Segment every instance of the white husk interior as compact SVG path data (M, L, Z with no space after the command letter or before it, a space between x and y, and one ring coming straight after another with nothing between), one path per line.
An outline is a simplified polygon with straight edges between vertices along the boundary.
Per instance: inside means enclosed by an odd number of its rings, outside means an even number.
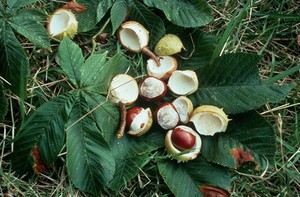
M174 69L175 66L173 58L169 56L161 56L163 57L159 57L159 58L161 65L160 64L159 68L153 59L149 59L147 62L147 69L148 75L157 77L158 78L162 78L165 74L173 69Z
M151 77L147 78L146 78L142 84L141 89L141 94L146 97L149 98L154 98L162 94L165 89L163 82L155 78Z
M179 116L178 114L172 106L168 105L165 106L161 108L160 109L157 114L157 119L158 123L162 128L166 130L174 128L178 123L179 121Z
M148 35L149 33L144 27L136 23L128 23L121 27L123 28L120 32L120 39L123 45L132 50L137 52L148 45L149 37Z
M183 161L187 160L186 157L189 160L196 158L198 154L199 154L201 149L202 141L200 137L194 130L189 127L181 125L182 126L178 126L175 128L180 128L193 134L196 138L194 147L188 153L180 155L175 158L179 161ZM172 143L170 143L171 147L170 147L172 150L172 154L178 154L183 152L174 147ZM171 137L173 130L171 130L166 134L168 136L165 136L171 140Z
M113 79L111 83L110 90L110 95L112 102L117 103L120 101L125 104L128 103L134 102L137 99L138 95L138 87L136 82L133 78L128 75L122 74L123 75L118 75L115 77Z
M130 126L130 130L135 131L141 130L146 127L149 120L149 118L148 111L144 109L135 117Z
M53 15L51 19L49 28L50 32L50 34L54 36L66 31L69 26L74 23L77 23L75 16L72 13L72 12L65 10L59 10Z
M198 81L197 77L193 71L174 71L171 76L169 80L168 85L172 92L173 92L178 95L185 95L193 93L198 87Z
M172 102L172 103L175 107L180 117L180 121L184 123L188 122L189 117L190 113L188 108L188 104L187 101L186 101L182 99L177 99Z
M197 113L192 116L190 121L193 122L196 129L200 134L205 135L209 135L211 136L218 132L226 131L224 130L227 128L224 128L225 124L223 119L217 114L204 112L199 112L201 113Z

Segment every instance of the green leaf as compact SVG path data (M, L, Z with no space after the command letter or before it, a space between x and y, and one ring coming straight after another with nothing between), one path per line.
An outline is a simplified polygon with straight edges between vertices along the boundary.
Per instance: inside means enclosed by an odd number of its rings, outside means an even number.
M285 98L290 91L295 86L292 84L279 86L273 85L266 85L262 84L258 73L258 69L256 65L260 58L256 55L250 54L237 53L235 54L230 54L224 55L216 59L213 63L202 68L197 71L200 82L200 87L194 94L190 96L194 105L207 104L215 105L224 108L224 111L229 114L242 113L256 108L269 102L277 102Z
M101 89L108 91L107 90L111 81L114 76L118 74L122 74L126 72L129 68L130 62L122 53L117 53L119 54L114 55L103 67L100 72L97 79L96 78L97 84L97 86L100 86L101 83Z
M91 86L95 86L95 84L99 83L99 80L98 79L101 74L103 69L106 62L106 60L107 52L105 52L101 54L91 55L80 68L81 78L80 76L81 82L81 86L84 87ZM106 76L106 73L102 73L105 74Z
M233 114L240 113L255 109L267 103L272 102L278 102L284 99L288 94L294 86L293 84L279 86L265 85L243 85L245 84L237 85L230 85L226 86L224 83L224 86L216 87L203 87L198 90L191 98L195 105L205 104L209 104L219 106L217 107L222 107L227 114Z
M173 192L175 196L181 197L190 196L188 197L198 196L196 197L203 196L201 192L199 191L199 187L206 185L222 188L228 190L230 189L230 175L226 168L216 165L211 164L205 161L203 157L197 157L196 159L183 164L182 164L167 160L157 160L157 163L160 175L161 175L171 191Z
M67 135L67 154L66 161L68 174L75 186L79 188L80 190L89 192L95 194L112 179L115 169L115 161L111 149L94 122L89 115L85 116L89 111L88 105L81 94L77 99L70 114L68 122L68 128L66 129Z
M97 21L99 22L104 16L110 8L112 6L113 2L113 0L101 0L98 5L97 10Z
M167 19L173 23L179 26L186 27L196 27L203 26L209 23L213 18L209 15L211 14L211 10L206 0L184 0L186 1L178 0L144 0L144 3L149 6L157 8L163 11Z
M111 9L111 17L112 29L112 33L113 35L122 23L126 17L127 15L127 11L128 5L127 0L116 0Z
M97 10L99 2L98 0L79 0L75 1L79 4L83 4L84 5L86 9L85 12L76 14L76 17L78 21L78 32L85 32L90 30L94 28L98 22L97 19Z
M150 162L145 160L149 157L149 153L142 153L144 154L140 155L131 158L121 159L116 159L116 166L115 173L114 177L109 186L111 190L118 192L126 183L128 181L132 179L137 176L143 166L144 165Z
M64 38L60 44L58 51L59 58L59 62L61 67L66 74L70 80L74 85L79 87L80 85L80 78L81 74L80 73L80 69L84 62L84 60L80 47L69 39L70 38L65 37Z
M85 32L90 30L94 28L96 25L103 17L112 5L112 0L77 0L76 2L79 4L83 4L86 8L85 12L81 13L79 13L76 15L78 22L78 31L81 32Z
M151 129L148 133L138 138L125 134L122 138L118 139L116 137L112 145L113 152L116 159L116 171L114 177L109 186L113 191L117 191L129 180L133 178L138 175L142 166L146 164L150 161L149 156L150 156L150 152L164 146L164 134L161 130Z
M35 20L27 18L24 18L27 16L21 15L17 15L13 17L12 17L9 23L16 31L25 37L35 45L36 47L45 49L49 49L51 48L49 38L49 36L44 26ZM24 11L23 14L25 13Z
M0 2L0 17L2 17L3 17L5 12L2 2ZM0 18L0 19L1 19L2 18Z
M211 58L216 45L217 40L216 36L210 35L200 31L196 31L193 33L189 33L180 39L183 41L183 44L186 49L183 54L182 56L186 57L190 57L186 60L182 60L182 68L184 69L188 69L195 70L203 67L207 65L209 62Z
M46 21L48 16L42 11L38 9L31 8L29 9L22 9L18 11L17 16L17 17L22 18L24 19L22 20L27 20L42 21Z
M19 43L10 27L4 20L2 22L0 19L0 60L1 64L0 70L0 74L4 79L10 83L10 85L6 85L12 92L16 94L22 98L24 98L26 93L26 89L28 70L28 60L24 51L22 47Z
M174 195L178 197L182 197L186 196L193 197L199 197L203 196L200 192L197 185L194 182L190 176L187 171L182 165L178 164L168 161L159 161L157 163L160 175L162 176L165 182Z
M28 5L32 3L34 3L38 1L39 0L21 0L23 1L17 0L7 0L7 2L8 8L12 10L27 6Z
M265 119L255 112L251 111L243 114L239 114L230 118L233 120L229 122L229 127L226 132L212 137L207 137L203 136L202 154L208 161L220 164L227 167L232 168L238 169L243 163L248 162L252 162L256 165L256 170L264 170L267 166L267 159L271 166L274 162L274 157L276 148L275 145L276 142L274 132L271 126Z
M165 27L163 22L162 19L150 11L148 8L138 1L132 0L129 1L130 11L130 19L136 21L140 22L149 32L149 47L152 49L159 40L165 33Z
M257 65L261 57L255 54L239 53L233 53L231 54L227 54L215 59L214 63L198 70L200 71L197 73L205 79L201 80L203 86L213 86L221 84L241 84L256 85L260 85L261 83L259 76L259 71Z
M113 77L118 74L124 73L128 70L130 63L125 57L122 53L117 53L119 54L114 55L111 59L104 64L104 58L103 60L99 54L95 57L91 56L85 63L82 67L81 69L81 73L83 73L82 82L82 86L84 87L89 86L85 89L96 91L102 94L106 94L108 90L109 85ZM100 61L97 66L94 61L94 59L98 59Z
M28 171L32 171L33 162L31 152L34 147L39 147L41 152L42 160L47 163L50 163L55 161L64 144L65 140L65 135L64 126L71 109L74 98L73 93L66 93L68 94L61 95L46 103L41 106L26 119L24 123L18 132L16 137L14 140L14 151L12 157L12 164L15 170L21 173L27 173Z
M8 104L7 98L5 96L5 91L3 86L1 82L0 83L0 121L1 123L4 119L7 112Z
M119 125L119 109L116 105L112 103L105 97L100 95L101 94L90 92L85 92L83 95L86 101L89 108L89 111L93 110L92 115L99 130L103 136L107 143L111 143L114 135Z

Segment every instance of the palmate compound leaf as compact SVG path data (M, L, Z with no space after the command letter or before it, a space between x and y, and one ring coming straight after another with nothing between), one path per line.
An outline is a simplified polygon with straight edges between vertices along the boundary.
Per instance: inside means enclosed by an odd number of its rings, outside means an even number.
M165 27L163 22L162 19L149 10L147 7L138 1L134 0L129 0L129 4L130 20L138 21L140 23L149 31L149 47L152 49L159 40L165 33Z
M49 39L49 35L44 27L39 21L43 20L47 17L46 16L45 14L35 9L18 9L35 2L38 0L28 0L20 1L14 0L10 0L8 1L7 2L7 11L11 17L5 19L10 25L14 30L25 37L37 47L40 48L49 49L51 48Z
M26 37L37 46L43 48L50 48L50 45L48 35L42 25L37 22L37 19L39 19L37 12L31 11L30 13L30 9L16 10L18 11L13 10L22 7L34 2L36 1L31 0L27 0L21 1L11 0L7 2L7 10L5 11L2 2L0 5L0 61L2 65L0 68L0 74L10 85L5 84L6 87L16 94L22 99L25 97L28 71L28 60L24 51L22 47L16 38L11 28L13 28L19 33ZM13 17L6 18L11 15ZM5 15L4 12L8 12Z
M126 134L121 138L119 139L115 137L112 147L113 153L116 160L116 171L114 177L108 186L114 191L120 191L121 187L125 185L126 181L130 180L137 176L141 168L145 165L151 160L150 156L150 152L164 146L164 132L157 128L153 128L141 137L134 137Z
M163 11L167 19L173 23L179 26L186 27L196 27L203 26L209 23L213 18L209 15L211 14L211 10L206 0L183 0L185 1L179 0L144 0L144 3L149 6L157 8Z
M289 84L280 86L278 85L266 85L262 83L259 77L257 65L260 58L257 54L235 53L233 54L227 54L215 59L213 63L197 70L197 74L200 81L200 85L197 91L192 95L190 97L194 105L209 104L223 108L227 114L234 114L249 111L269 102L277 102L285 98L294 86L294 84Z
M70 114L68 122L67 135L67 165L68 173L73 183L80 189L95 194L112 179L115 169L115 163L114 156L110 149L110 145L114 134L119 124L119 109L106 98L99 94L106 94L111 78L117 74L125 72L128 68L129 62L122 54L117 54L108 61L106 61L106 57L107 53L92 55L84 62L80 48L68 38L64 38L61 44L59 52L60 60L60 64L67 75L80 89L79 97ZM80 57L74 58L74 55L78 55Z
M274 163L275 147L275 137L274 132L272 128L268 122L261 116L253 111L245 113L236 115L231 117L232 119L229 124L229 127L226 132L211 137L203 136L202 154L208 161L222 165L231 168L237 169L246 162L252 162L255 166L255 170L264 170L270 163L270 167Z
M47 49L51 49L49 36L46 30L42 24L36 19L41 18L41 13L40 13L35 10L30 11L30 9L27 9L27 11L22 11L22 10L8 20L8 21L12 28L14 28L17 32L25 37L37 47L40 48Z
M98 128L92 117L89 113L89 106L82 93L79 94L71 111L67 124L66 133L67 133L66 142L67 155L66 160L68 174L75 186L81 190L95 194L105 186L113 177L115 169L115 160L109 145L104 138L101 132ZM102 127L109 127L110 122L106 122ZM113 108L107 110L114 110Z
M34 165L32 156L32 152L34 147L38 147L40 149L42 160L47 163L50 163L55 161L65 142L65 133L64 128L73 103L75 98L74 96L75 92L71 92L59 96L41 106L26 119L24 123L18 132L14 140L14 151L12 157L12 164L14 169L20 173L26 173L32 171L33 165Z
M80 88L87 103L98 128L107 142L110 143L112 139L112 136L119 123L119 109L101 95L107 94L109 83L114 76L120 73L125 73L129 66L129 61L125 58L123 54L119 53L114 56L107 62L107 52L91 55L85 62L81 50L78 45L77 45L68 38L66 36L61 43L59 49L60 65L70 80ZM108 122L111 124L106 124Z
M15 150L13 154L12 161L14 169L23 174L32 171L33 166L36 173L42 172L39 165L46 165L55 161L59 152L61 151L65 142L65 132L67 136L66 140L67 156L67 169L70 177L75 186L84 191L95 193L104 186L112 179L115 168L115 161L109 145L106 139L110 134L104 133L108 131L113 132L113 129L117 127L117 122L110 121L110 119L119 117L118 111L114 105L101 96L94 93L86 93L79 90L73 90L72 92L59 96L38 108L25 122L15 139ZM104 103L91 113L91 107L104 101ZM38 157L41 156L41 161L37 163L36 159L32 156ZM38 153L35 152L39 148Z
M199 155L195 160L189 161L186 163L178 163L174 161L157 159L157 163L160 175L162 176L165 182L176 197L187 197L185 196L194 197L199 197L203 196L199 189L200 187L209 186L221 188L227 191L230 189L230 175L227 169L221 166L220 166L206 162L204 158Z

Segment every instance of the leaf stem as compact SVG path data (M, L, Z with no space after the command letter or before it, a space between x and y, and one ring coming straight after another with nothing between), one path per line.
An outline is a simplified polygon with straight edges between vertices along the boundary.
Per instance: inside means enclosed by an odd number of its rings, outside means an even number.
M95 40L97 36L101 34L108 24L110 22L110 18L109 17L101 28L97 33L97 34L94 35L92 39Z
M159 68L160 66L160 61L158 57L147 47L143 47L145 48L142 48L141 52L146 55L153 59Z
M96 46L96 40L97 36L101 34L109 23L110 22L110 18L108 18L104 24L98 32L93 36L91 41L92 43L92 50L91 54L94 54Z
M127 113L126 109L126 105L120 101L118 104L118 105L120 108L120 114L121 118L120 116L121 119L119 129L117 133L117 137L120 138L124 135L124 133L126 125L126 117Z

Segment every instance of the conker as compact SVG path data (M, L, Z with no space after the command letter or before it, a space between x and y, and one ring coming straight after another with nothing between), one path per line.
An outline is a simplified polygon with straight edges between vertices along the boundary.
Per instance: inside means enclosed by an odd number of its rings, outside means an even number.
M189 150L193 148L195 144L196 140L195 135L179 127L178 127L173 130L171 137L172 142L175 147L176 148L183 151L185 150Z

